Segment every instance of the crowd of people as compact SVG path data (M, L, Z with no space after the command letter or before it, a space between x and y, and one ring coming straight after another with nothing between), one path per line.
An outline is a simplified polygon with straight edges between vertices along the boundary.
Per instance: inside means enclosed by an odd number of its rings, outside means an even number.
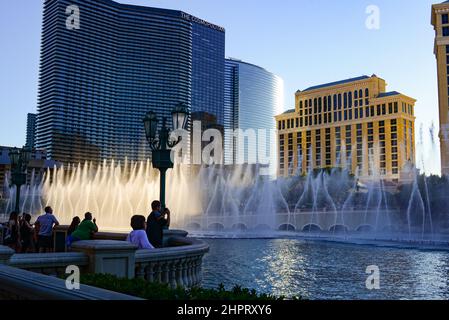
M21 215L15 211L11 213L8 221L4 226L6 232L4 232L3 244L8 246L18 253L44 253L53 251L53 231L55 226L59 226L59 222L53 213L53 209L49 206L44 209L44 214L38 217L34 224L31 223L32 215L25 213ZM167 207L162 210L160 201L153 201L151 205L151 212L147 218L142 215L134 215L131 219L131 226L132 230L127 237L126 241L137 245L139 249L148 249L161 248L163 245L163 230L169 227L170 223L170 211ZM74 242L85 240L90 240L99 231L96 221L92 213L86 212L82 221L79 217L74 217L67 231L66 245L69 250Z
M46 207L44 214L38 217L34 224L31 223L32 215L25 213L20 215L16 212L11 213L8 221L5 225L3 244L8 246L17 252L22 253L39 252L41 253L50 252L53 246L53 227L59 225L59 222L53 214L53 209L50 207Z

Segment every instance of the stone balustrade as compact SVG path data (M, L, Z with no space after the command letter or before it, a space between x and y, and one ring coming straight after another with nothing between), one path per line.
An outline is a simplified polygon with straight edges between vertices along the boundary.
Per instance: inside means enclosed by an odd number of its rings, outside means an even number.
M125 241L127 237L128 233L120 232L98 232L93 236L93 240L108 240ZM188 233L188 232L181 230L171 230L167 229L169 230L164 230L163 235L163 244L164 246L168 246L170 245L169 241L173 238L183 238L187 237Z
M79 289L71 290L67 288L65 280L36 273L0 264L0 299L11 300L141 300L141 299L131 296L105 290L85 285L80 285Z
M139 278L145 279L150 282L156 282L169 284L173 289L178 286L187 287L192 287L200 285L202 278L202 259L205 253L209 252L209 247L205 242L194 239L186 238L172 238L171 241L172 246L163 249L147 250L137 250L135 257L135 276Z
M64 275L67 267L73 265L80 267L81 272L86 271L89 263L88 257L84 253L72 252L67 253L52 253L30 254L15 254L10 257L8 265L14 267L47 275L60 277Z
M95 236L95 240L79 241L73 244L71 252L60 252L40 254L16 254L9 248L0 245L0 265L5 265L40 274L59 277L65 275L67 266L77 265L82 273L96 273L111 274L120 277L132 278L137 277L149 281L169 284L173 288L178 286L187 287L192 287L200 285L202 278L202 257L209 251L209 247L205 242L192 238L186 237L188 232L176 230L167 230L164 234L164 247L159 249L145 250L137 250L136 246L123 240L127 237L125 233L99 233ZM58 232L64 232L64 229L59 229Z

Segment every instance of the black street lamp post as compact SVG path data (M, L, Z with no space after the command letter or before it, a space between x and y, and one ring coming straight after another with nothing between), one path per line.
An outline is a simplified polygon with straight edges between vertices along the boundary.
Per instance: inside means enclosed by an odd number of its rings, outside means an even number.
M146 137L152 152L152 161L153 167L158 169L160 172L160 201L162 210L166 207L165 198L166 174L167 170L173 168L174 165L171 159L171 149L177 145L182 139L172 140L170 138L170 130L167 126L167 121L166 117L162 117L162 127L158 130L158 125L159 121L155 112L150 111L146 115L144 119L143 119ZM183 103L181 103L173 109L172 114L173 130L186 129L188 117L188 107Z
M15 148L10 150L9 155L10 160L11 164L11 184L16 186L16 194L15 207L14 212L15 210L18 214L20 210L20 193L22 185L26 184L27 172L27 167L31 157L31 150L26 147L19 149Z

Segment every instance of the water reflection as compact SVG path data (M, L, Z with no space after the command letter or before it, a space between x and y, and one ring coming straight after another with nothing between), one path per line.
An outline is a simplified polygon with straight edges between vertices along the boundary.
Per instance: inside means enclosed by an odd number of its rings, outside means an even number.
M394 248L349 245L321 242L311 242L293 239L264 239L250 240L206 239L211 248L210 252L205 258L203 272L203 284L207 287L216 287L222 282L229 288L236 284L263 292L290 297L299 296L310 299L449 299L448 275L449 269L449 252L423 251ZM371 291L366 289L365 282L368 275L365 272L368 265L378 265L381 273L380 283L382 289Z

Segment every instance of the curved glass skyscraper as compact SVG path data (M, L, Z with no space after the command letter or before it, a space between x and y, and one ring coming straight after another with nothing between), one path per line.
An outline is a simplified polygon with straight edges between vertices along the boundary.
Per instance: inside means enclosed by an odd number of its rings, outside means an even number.
M199 111L213 113L219 121L223 121L224 69L225 29L179 11L120 4L109 0L46 0L44 8L37 124L37 148L46 149L49 158L68 163L117 159L143 160L149 157L150 153L145 140L142 119L148 110L156 111L159 116L169 116L173 107L182 101L188 105L192 112ZM79 28L72 28L70 24L73 15L79 15Z
M270 156L271 163L274 171L276 162L275 156L276 150L276 137L272 131L275 130L275 116L284 109L284 87L283 80L278 76L258 66L235 59L226 59L225 68L225 106L224 110L225 116L225 130L236 130L240 129L247 133L244 141L233 135L226 134L225 139L225 164L232 164L251 163L251 159L261 162L260 156L259 152L265 150L265 156ZM252 130L256 134L257 148L248 140L252 138L248 130ZM244 155L244 159L238 159L238 152ZM265 132L265 141L261 133Z

